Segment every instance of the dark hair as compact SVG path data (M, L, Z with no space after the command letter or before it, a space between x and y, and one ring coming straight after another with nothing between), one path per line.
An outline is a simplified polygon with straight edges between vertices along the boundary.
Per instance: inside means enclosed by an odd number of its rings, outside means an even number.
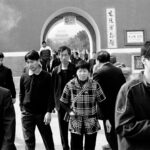
M0 58L4 58L4 55L1 51L0 54Z
M86 70L90 71L90 67L89 63L85 62L87 61L81 60L77 63L76 67L77 71L79 69L88 69Z
M150 57L150 41L146 41L141 49L141 56L142 56L149 59Z
M59 54L66 50L67 50L68 54L71 55L71 49L69 47L65 46L61 46L61 48L60 46L58 50Z
M29 60L27 59L34 60L39 60L40 57L37 51L36 50L32 50L28 52L25 56L25 61Z
M42 44L46 44L46 41L43 41Z
M110 62L110 54L106 51L100 51L99 53L98 51L97 60L101 63Z

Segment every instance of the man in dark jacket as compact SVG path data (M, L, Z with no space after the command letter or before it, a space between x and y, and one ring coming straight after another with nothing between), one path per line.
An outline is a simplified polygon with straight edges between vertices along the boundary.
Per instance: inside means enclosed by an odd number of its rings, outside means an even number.
M0 87L0 150L16 150L16 148L14 144L15 136L15 128L16 124L15 117L15 112L14 107L12 103L12 100L10 91L7 89Z
M124 84L120 90L117 97L115 116L115 121L116 131L118 136L118 140L119 150L150 150L150 141L149 143L150 135L150 45L148 46L145 44L143 48L141 50L141 59L144 66L144 70L135 77L131 78L132 79L125 84Z
M12 73L11 69L3 65L4 55L1 51L0 54L0 86L1 86L10 90L12 96L12 100L14 104L16 100L16 93L15 86L13 80Z
M55 108L57 109L58 113L58 119L60 131L61 140L63 148L63 150L69 150L68 135L68 122L64 121L64 116L66 111L64 109L60 104L60 98L62 94L64 88L67 82L73 78L75 76L76 72L75 65L69 62L70 58L71 52L70 48L65 46L63 46L58 49L60 50L58 50L61 63L59 66L55 67L52 73L52 78L53 92L53 96L55 103Z
M28 69L24 74L22 74L20 81L20 105L22 116L22 121L23 131L25 143L26 150L34 150L35 148L35 127L37 126L39 130L43 140L46 150L54 150L54 145L51 128L50 126L51 118L51 112L52 112L54 108L54 104L51 98L52 98L52 90L51 77L49 73L43 70L42 70L41 66L38 52L34 50L30 50L25 56L25 59Z
M114 120L115 108L116 98L119 90L123 83L125 83L125 78L120 68L116 67L112 64L110 62L110 54L106 51L101 51L98 53L97 60L98 61L100 68L93 74L93 78L97 81L98 81L101 86L103 91L104 91L106 98L106 100L101 103L100 107L102 110L103 116L104 116L103 120L106 138L110 146L113 150L117 150L117 137L115 131L115 125Z

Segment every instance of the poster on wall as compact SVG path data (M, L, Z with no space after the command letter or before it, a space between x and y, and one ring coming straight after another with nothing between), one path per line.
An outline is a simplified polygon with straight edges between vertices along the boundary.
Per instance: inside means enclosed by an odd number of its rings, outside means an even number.
M110 48L117 48L117 40L116 25L116 19L115 8L110 8L106 9L107 26L107 47Z
M144 41L145 37L144 34L144 30L126 30L125 33L125 45L135 45L135 46L139 45L143 45L145 40Z
M139 55L133 55L132 58L132 71L133 73L137 73L141 72L144 68L144 66L141 60L141 56Z

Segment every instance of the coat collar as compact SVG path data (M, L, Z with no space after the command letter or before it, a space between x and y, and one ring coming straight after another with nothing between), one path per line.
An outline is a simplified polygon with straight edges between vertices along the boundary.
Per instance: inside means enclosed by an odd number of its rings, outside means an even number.
M62 64L61 63L58 67L57 73L59 74L61 72L62 68ZM69 61L68 67L68 71L71 67L71 63Z
M78 77L74 78L74 82L76 87L79 88L81 88L81 87L79 82L77 78ZM89 86L90 82L91 84L91 79L88 79L87 82L86 81L82 88L86 88L85 87Z

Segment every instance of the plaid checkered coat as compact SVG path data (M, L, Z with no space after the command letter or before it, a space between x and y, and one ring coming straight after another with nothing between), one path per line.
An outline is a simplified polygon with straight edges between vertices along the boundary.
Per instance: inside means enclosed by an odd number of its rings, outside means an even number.
M103 102L101 101L105 100L105 96L99 84L94 80L90 79L81 87L77 79L78 78L73 78L72 80L67 83L62 94L60 101L63 102L63 103L72 106L72 109L75 113L75 116L71 117L69 123L69 130L73 133L80 134L84 133L87 134L91 134L97 132L100 128L97 117L97 102ZM76 96L77 98L73 106L72 105L72 104L74 100ZM81 93L83 94L80 94L78 93L82 90L84 90L85 91Z

